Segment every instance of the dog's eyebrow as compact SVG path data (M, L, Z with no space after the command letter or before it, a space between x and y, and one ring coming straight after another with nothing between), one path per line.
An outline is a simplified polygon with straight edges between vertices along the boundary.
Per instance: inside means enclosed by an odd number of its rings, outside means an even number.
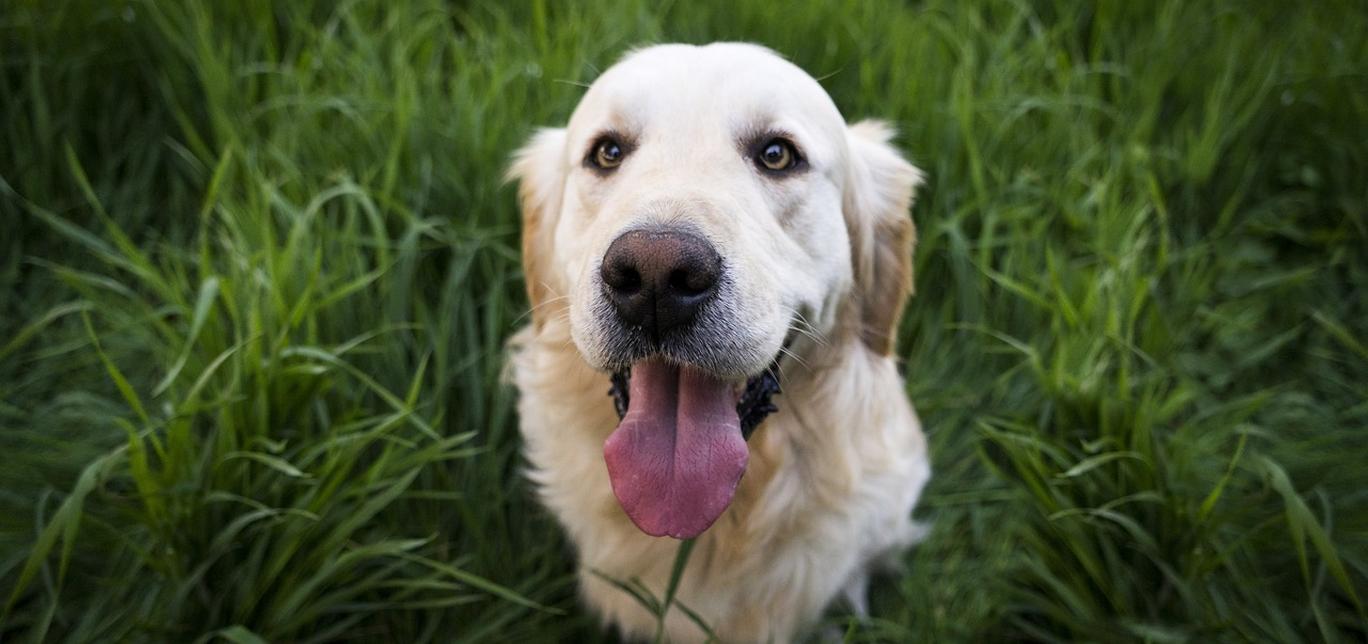
M761 137L777 135L788 136L782 129L774 125L774 119L765 116L755 115L742 122L735 128L737 133L737 141L744 146L749 146Z
M587 154L592 152L592 146L598 141L606 137L612 137L625 147L636 148L640 141L640 134L641 128L639 122L623 110L617 107L611 107L602 123L592 130L592 134L581 144L589 148Z
M592 131L594 133L585 139L584 144L592 150L592 146L599 141L606 138L611 138L625 147L635 147L638 141L637 136L630 131L610 125Z
M616 101L612 101L608 108L604 124L600 129L610 131L623 136L631 136L635 139L642 128L641 119L635 116Z
M749 154L753 148L775 138L783 138L793 143L800 153L804 151L803 138L790 128L777 124L776 119L757 115L739 124L736 128L736 144L743 154Z

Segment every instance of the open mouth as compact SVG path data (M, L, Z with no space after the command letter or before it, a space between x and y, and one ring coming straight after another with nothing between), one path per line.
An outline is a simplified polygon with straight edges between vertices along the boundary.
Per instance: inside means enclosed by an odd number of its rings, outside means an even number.
M770 398L780 392L777 363L741 385L721 380L693 366L672 364L654 356L634 363L629 370L613 373L611 391L621 422L605 443L604 453L613 490L625 512L637 527L649 535L689 539L703 533L729 506L748 461L747 439L768 414L778 410Z

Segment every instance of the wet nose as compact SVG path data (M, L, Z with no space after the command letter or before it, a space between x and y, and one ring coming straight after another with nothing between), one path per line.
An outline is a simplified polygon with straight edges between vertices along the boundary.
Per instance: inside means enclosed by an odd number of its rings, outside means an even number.
M677 230L635 230L624 233L611 243L601 265L601 275L606 294L622 322L628 326L641 328L657 339L676 329L692 322L703 305L715 294L721 273L721 258L712 245L694 234Z

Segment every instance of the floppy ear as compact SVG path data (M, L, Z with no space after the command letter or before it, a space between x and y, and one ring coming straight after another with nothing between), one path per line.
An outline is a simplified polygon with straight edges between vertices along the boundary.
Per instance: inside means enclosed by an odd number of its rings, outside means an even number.
M906 300L912 292L912 254L915 243L915 228L909 214L916 187L922 183L922 172L909 163L888 143L895 132L883 122L866 120L850 126L847 137L850 151L849 172L844 199L845 216L851 239L854 274L854 308L858 317L858 331L864 343L878 355L890 355L894 348L898 325Z
M506 180L518 182L522 217L522 255L526 287L534 326L539 327L550 313L542 305L552 298L558 296L555 277L549 269L554 232L560 212L566 172L564 159L565 129L546 128L538 131L516 154L505 176Z

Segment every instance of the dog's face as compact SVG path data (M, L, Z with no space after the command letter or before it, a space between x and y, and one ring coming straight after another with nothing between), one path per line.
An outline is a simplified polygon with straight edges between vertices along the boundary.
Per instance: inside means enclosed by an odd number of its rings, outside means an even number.
M845 125L834 105L814 80L790 64L755 48L667 46L642 51L606 72L588 91L568 124L567 141L573 164L556 233L555 263L565 266L574 340L594 367L619 369L658 351L672 361L696 365L727 379L744 380L772 363L797 315L821 321L851 284L849 245L841 211ZM663 316L632 316L632 302L618 296L615 272L672 251L689 255L658 269L681 271L676 280L714 283L661 308L670 290L669 276L653 296ZM641 241L625 251L612 243L638 231Z
M510 174L522 182L525 266L535 325L567 310L574 344L585 360L599 370L630 373L628 413L604 449L614 488L629 516L647 533L690 537L707 528L728 503L747 459L734 408L746 382L774 364L794 330L833 341L844 332L858 334L867 348L886 354L910 283L911 222L905 214L920 174L885 143L889 132L877 123L849 127L820 85L803 71L763 48L738 43L705 46L663 45L635 52L603 74L588 90L564 130L544 130L520 154Z

